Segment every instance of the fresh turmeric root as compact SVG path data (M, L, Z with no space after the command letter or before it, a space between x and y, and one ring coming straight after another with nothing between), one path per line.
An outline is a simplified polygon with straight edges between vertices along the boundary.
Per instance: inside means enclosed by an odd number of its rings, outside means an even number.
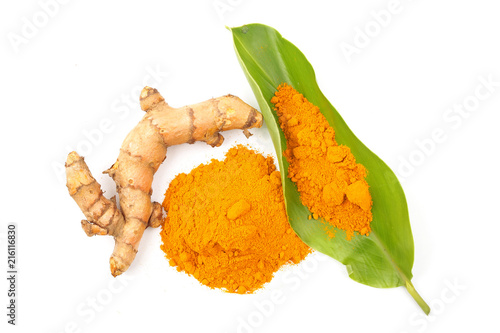
M111 274L116 277L127 270L134 259L138 250L138 246L146 227L159 227L162 219L162 208L160 204L151 200L153 176L166 157L167 146L203 141L214 147L222 145L223 137L219 132L234 129L243 129L248 138L248 129L262 126L262 115L237 97L229 95L213 99L200 103L179 108L170 107L156 89L145 87L140 94L141 109L147 112L134 129L128 134L123 143L117 160L110 169L103 171L112 177L116 184L120 207L118 208L115 197L108 199L104 196L100 186L91 174L83 158L75 152L69 153L66 163L67 186L70 194L87 218L80 223L88 236L99 235L112 235L115 240L115 247L110 259Z

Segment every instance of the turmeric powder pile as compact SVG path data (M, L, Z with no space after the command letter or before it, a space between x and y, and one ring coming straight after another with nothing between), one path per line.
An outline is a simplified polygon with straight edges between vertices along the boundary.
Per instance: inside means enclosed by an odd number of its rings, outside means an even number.
M275 167L272 157L265 157L241 145L229 150L224 161L212 160L208 165L200 165L188 174L179 174L171 183L165 195L163 206L167 212L162 228L161 236L163 244L161 247L172 266L193 276L203 284L211 288L219 288L228 292L244 294L254 292L272 279L274 272L287 263L299 263L312 250L295 235L288 222L283 199L280 174Z
M281 127L287 140L287 148L284 155L289 163L288 176L297 186L303 204L309 208L314 219L322 218L333 226L346 231L346 238L351 239L356 231L363 235L368 235L370 231L372 201L368 185L365 179L367 172L363 165L356 163L355 159L349 148L336 142L334 130L320 111L318 107L309 102L304 96L287 84L281 84L271 101L275 106ZM329 232L332 237L335 233Z

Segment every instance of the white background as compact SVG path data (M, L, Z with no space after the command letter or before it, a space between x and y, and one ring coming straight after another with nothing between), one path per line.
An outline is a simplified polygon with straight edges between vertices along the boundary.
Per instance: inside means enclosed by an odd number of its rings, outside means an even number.
M337 1L261 1L240 0L202 1L69 1L47 7L49 0L4 2L0 6L1 37L0 86L1 185L0 304L1 331L18 332L291 332L436 332L498 330L498 253L499 152L500 60L498 5L495 1L458 1L402 0L382 27L373 14L393 8L389 0ZM143 115L136 101L144 83L158 88L170 105L180 106L231 93L258 107L235 56L229 31L223 27L256 22L271 25L302 50L314 67L320 87L354 132L399 175L407 196L415 242L414 285L434 310L426 319L404 288L382 290L361 285L349 279L343 265L318 253L295 268L281 271L265 289L253 295L232 295L201 286L196 280L169 267L160 248L159 228L146 230L137 257L130 270L116 280L109 274L108 259L114 243L111 237L86 237L79 225L83 215L67 193L61 167L70 149L84 154L91 169L110 197L115 191L110 177L100 174L115 161L123 138ZM213 149L201 143L171 148L155 179L153 199L160 202L171 178L215 157L219 158L236 142L245 142L267 154L274 152L265 127L247 141L241 132L227 133L223 147ZM18 225L18 326L7 325L6 232L9 221ZM471 111L461 116L449 109L467 102ZM358 52L347 57L341 49L350 43ZM429 143L435 130L445 134L439 142ZM367 42L358 31L371 28ZM480 79L496 82L489 90Z

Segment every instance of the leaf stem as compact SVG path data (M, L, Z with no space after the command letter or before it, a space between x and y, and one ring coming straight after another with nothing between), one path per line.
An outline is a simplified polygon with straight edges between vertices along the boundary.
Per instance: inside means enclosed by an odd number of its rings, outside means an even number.
M374 231L372 231L370 235L375 242L382 248L383 252L386 256L389 261L393 266L395 270L401 278L405 283L405 286L407 290L420 307L427 316L430 312L430 308L429 306L418 293L408 277L402 272L398 265L394 262L393 258L389 255L386 248L382 243Z
M406 279L406 288L409 293L417 303L426 315L429 315L430 311L430 307L418 293L413 285L410 280Z

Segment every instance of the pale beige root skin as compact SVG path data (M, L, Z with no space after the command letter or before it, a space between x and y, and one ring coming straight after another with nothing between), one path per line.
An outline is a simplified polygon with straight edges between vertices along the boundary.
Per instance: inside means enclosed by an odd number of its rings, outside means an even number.
M166 156L167 147L178 144L202 141L214 147L222 145L223 137L219 132L234 129L241 129L248 135L247 129L262 126L262 115L237 97L229 95L213 99L200 103L179 108L170 108L156 89L146 87L141 92L140 101L141 107L146 113L136 127L128 134L123 143L117 161L106 171L115 181L119 197L120 209L118 208L114 198L110 200L104 197L101 187L92 176L84 160L75 151L69 154L66 163L67 185L70 194L79 206L87 219L82 221L82 227L88 236L99 235L112 235L115 239L115 247L110 260L111 273L114 277L126 271L135 257L146 226L157 227L161 224L162 209L160 204L151 200L153 177Z

